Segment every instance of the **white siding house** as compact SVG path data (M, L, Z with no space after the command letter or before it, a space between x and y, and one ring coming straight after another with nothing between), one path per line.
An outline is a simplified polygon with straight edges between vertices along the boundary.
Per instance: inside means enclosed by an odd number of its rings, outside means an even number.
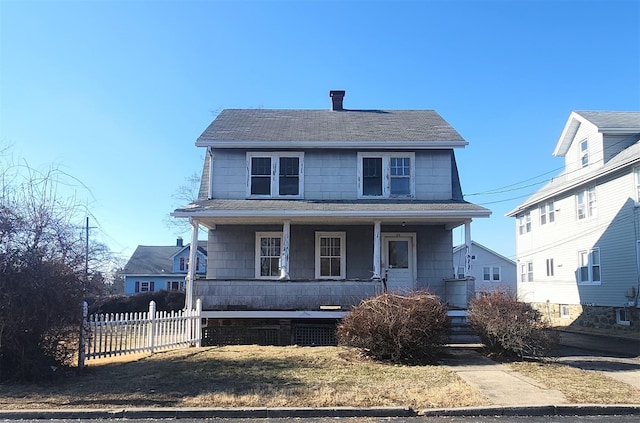
M565 159L564 171L514 210L506 215L516 218L516 243L518 270L518 295L521 300L535 304L552 323L563 325L570 324L610 329L639 330L638 312L640 227L639 191L640 141L640 112L617 112L575 111L570 114L553 154Z
M517 285L516 262L472 240L469 275L474 278L476 295L497 291L503 291L516 294ZM462 244L453 248L454 258L454 271L457 278L465 278L466 245Z
M332 107L326 110L227 109L222 111L196 141L196 146L206 149L200 193L197 201L174 211L174 217L190 219L193 229L192 239L197 240L198 228L202 226L208 229L207 268L204 279L189 274L186 291L187 307L200 297L210 332L241 338L242 332L224 329L232 322L238 327L276 328L278 334L253 342L299 343L309 324L342 317L363 299L388 290L403 292L427 288L447 301L447 293L459 282L450 275L453 264L451 230L462 225L469 235L471 220L489 216L491 211L463 200L454 151L468 143L434 110L348 110L343 107L344 91L331 91Z

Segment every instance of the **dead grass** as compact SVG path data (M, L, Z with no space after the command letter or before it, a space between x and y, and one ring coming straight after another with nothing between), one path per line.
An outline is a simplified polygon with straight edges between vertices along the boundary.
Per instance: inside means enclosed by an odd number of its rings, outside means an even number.
M0 409L175 407L326 407L349 406L355 407L400 406L417 410L440 407L457 407L487 405L491 404L480 392L468 385L455 374L441 366L404 366L379 363L360 357L356 350L332 347L295 347L228 346L195 348L90 361L88 367L82 376L63 376L54 383L42 385L0 385ZM596 372L580 370L563 364L552 363L523 362L507 364L515 370L552 389L560 390L571 403L593 404L640 403L640 390Z
M0 408L9 409L44 408L202 407L324 407L351 406L355 407L396 406L410 407L414 409L487 405L488 401L476 390L469 386L454 373L439 366L403 366L378 363L359 357L356 350L332 347L295 347L226 346L168 351L140 357L134 362L113 361L89 361L89 367L83 376L66 378L50 385L0 385Z
M508 365L518 372L535 380L551 389L557 390L563 393L569 402L587 404L640 404L640 390L632 386L618 381L598 372L578 369L567 365L555 363L525 362L516 362Z

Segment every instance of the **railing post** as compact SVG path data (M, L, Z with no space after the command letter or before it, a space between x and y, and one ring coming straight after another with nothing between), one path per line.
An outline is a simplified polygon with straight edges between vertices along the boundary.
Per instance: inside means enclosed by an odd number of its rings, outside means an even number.
M195 335L196 337L196 341L195 345L196 347L200 347L201 345L202 331L202 321L201 317L202 313L202 302L200 298L199 297L196 301L196 331Z
M82 318L80 326L78 358L78 369L79 371L84 368L85 360L86 330L86 323L88 315L88 303L85 301L83 301L82 306Z
M147 342L150 352L154 352L155 341L156 317L156 303L152 300L149 304L148 318L149 322L148 333L148 342Z

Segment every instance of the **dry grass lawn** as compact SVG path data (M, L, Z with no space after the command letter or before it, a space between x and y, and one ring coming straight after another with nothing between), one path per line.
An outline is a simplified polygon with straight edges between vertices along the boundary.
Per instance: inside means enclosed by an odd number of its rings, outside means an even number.
M0 409L89 408L176 407L324 407L347 406L355 407L400 406L417 410L440 407L457 407L487 405L491 404L482 394L462 381L457 375L441 366L404 366L379 363L360 357L356 350L338 347L296 347L227 346L183 349L133 357L127 356L114 359L92 360L82 376L62 377L54 383L39 385L0 385ZM509 364L517 371L563 393L572 403L640 403L640 390L598 374L555 363L524 363Z
M385 406L404 406L416 409L439 407L458 407L488 404L487 400L477 391L466 384L456 374L438 366L402 366L378 363L359 357L356 350L332 347L295 347L228 346L195 348L156 353L133 362L89 360L89 367L83 376L64 379L55 384L38 386L0 385L0 409L49 408L201 407L324 407L343 406L362 407Z

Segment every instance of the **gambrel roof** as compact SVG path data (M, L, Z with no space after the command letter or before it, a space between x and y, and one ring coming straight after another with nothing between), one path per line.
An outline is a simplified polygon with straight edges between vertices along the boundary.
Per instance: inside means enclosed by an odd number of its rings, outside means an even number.
M367 147L382 148L444 148L463 147L468 144L459 133L434 110L332 110L224 109L195 142L197 146L221 148L257 148L261 147L282 148L292 147L297 148L360 148Z

